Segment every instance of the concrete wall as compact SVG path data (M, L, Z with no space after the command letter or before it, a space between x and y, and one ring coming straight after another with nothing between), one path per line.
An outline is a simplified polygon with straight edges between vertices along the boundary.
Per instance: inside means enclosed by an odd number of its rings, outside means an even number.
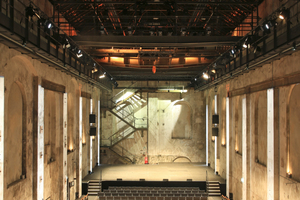
M229 111L230 146L223 147L218 142L218 147L220 150L220 158L219 173L224 179L227 175L221 172L228 167L225 165L226 157L222 152L228 148L230 152L230 166L229 187L234 199L242 199L243 194L242 171L243 166L242 159L245 154L250 156L245 168L249 169L246 185L248 185L246 193L247 199L267 199L267 189L268 183L267 172L268 166L267 147L268 143L267 138L267 90L251 93L246 95L247 107L247 135L250 140L248 144L245 152L241 151L241 138L242 134L241 122L242 118L241 113L241 102L242 96L238 96L230 97ZM299 150L299 136L296 132L299 128L299 102L300 86L297 84L275 88L274 102L275 138L275 143L274 152L275 158L272 162L275 168L274 182L275 188L275 199L298 199L300 195L299 189L299 172L294 170L299 167ZM217 88L211 88L205 91L206 99L206 103L209 107L209 120L213 109L214 100L213 96L218 94L218 100L226 97L227 91L231 91L249 86L253 84L258 84L264 81L271 80L290 75L300 73L300 68L298 63L300 62L300 52L295 52L277 60L237 77L217 86ZM219 100L218 113L220 116L220 133L219 137L222 141L223 123L222 117L226 117L222 110L222 100ZM211 163L211 167L214 168L213 161L215 158L215 148L210 148L209 159ZM214 147L215 143L211 140L209 135L209 146ZM292 173L291 178L287 177L288 172Z
M33 114L33 78L45 79L58 84L65 86L68 97L68 135L67 145L68 149L73 149L73 152L68 153L67 162L67 175L70 181L75 181L75 186L70 189L70 198L74 199L77 191L76 182L77 181L76 172L78 169L78 154L79 108L79 97L80 85L82 86L82 90L91 94L94 102L93 110L95 113L99 106L96 102L100 99L100 89L87 84L51 67L44 64L0 43L0 51L1 55L0 64L0 75L5 77L5 125L5 150L4 177L5 181L4 192L4 199L33 199L33 178L36 176L33 170L33 140L35 136L33 134L33 121L35 116ZM63 175L63 164L62 160L63 142L62 134L63 130L63 102L62 93L48 90L45 90L45 116L44 120L45 126L45 130L44 141L45 145L44 166L44 198L58 199L62 199ZM86 151L82 158L84 162L82 176L88 175L89 165L89 130L88 115L91 108L87 107L85 130L87 140ZM97 152L97 137L93 142L93 168L96 164ZM89 98L85 104L89 107Z

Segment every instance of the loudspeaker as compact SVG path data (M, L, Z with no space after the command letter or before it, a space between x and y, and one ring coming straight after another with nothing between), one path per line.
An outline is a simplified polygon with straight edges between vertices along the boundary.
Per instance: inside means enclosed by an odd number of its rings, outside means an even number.
M90 114L89 117L89 123L95 123L96 118L95 114Z
M90 136L96 136L96 127L91 126L90 129Z
M213 127L212 130L212 136L218 136L218 128L217 127Z
M219 115L213 115L212 118L212 124L219 124Z

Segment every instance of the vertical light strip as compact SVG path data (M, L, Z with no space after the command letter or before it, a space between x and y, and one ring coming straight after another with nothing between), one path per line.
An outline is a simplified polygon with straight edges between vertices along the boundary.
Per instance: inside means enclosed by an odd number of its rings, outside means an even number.
M98 118L97 116L98 122L98 130L97 134L98 144L97 144L98 149L97 156L98 154L97 158L97 162L99 166L100 164L100 144L101 146L100 141L100 108L101 104L100 103L100 99L98 102L98 116L97 114Z
M217 136L213 137L215 138L215 173L219 172L218 171L218 167L219 165L218 161L219 161L217 157L218 153L217 154L218 150L218 138ZM217 95L215 95L215 115L217 115Z
M44 196L44 88L39 85L38 88L38 126L37 145L38 154L37 165L37 184L37 200L43 200Z
M67 118L67 93L64 93L63 96L63 200L67 200Z
M208 166L208 161L209 157L208 152L209 148L208 147L208 136L209 138L208 133L208 105L206 105L206 166Z
M246 103L246 96L245 94L242 100L242 176L243 180L242 187L242 198L243 200L247 200L247 122Z
M226 100L226 196L229 197L230 189L230 183L229 178L230 180L230 145L229 124L229 97L227 97Z
M267 194L267 198L268 200L272 200L275 198L274 195L275 191L274 190L275 173L274 164L274 118L274 89L272 88L267 90L267 109L268 113L267 114L267 190L268 190Z
M4 77L0 77L0 200L4 200L4 98Z
M93 164L92 165L93 161L93 138L94 137L90 136L90 172L92 172ZM93 112L93 101L94 100L90 99L90 114L94 113ZM92 123L90 123L90 126L92 126Z
M78 194L79 192L79 197L83 196L82 195L82 97L80 97L79 100L79 162L78 160L79 168L79 174L78 181L79 179L78 183L79 185L78 187L79 189Z

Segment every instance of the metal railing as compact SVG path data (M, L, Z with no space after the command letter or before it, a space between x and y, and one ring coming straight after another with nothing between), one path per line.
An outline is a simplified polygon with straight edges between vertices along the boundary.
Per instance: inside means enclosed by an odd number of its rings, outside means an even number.
M75 48L79 46L57 26L54 26L51 30L42 24L40 19L27 16L26 9L29 5L34 5L34 8L38 9L40 15L54 24L49 17L30 1L28 1L28 6L19 1L5 1L1 0L0 19L0 27L10 31L8 32L4 31L0 33L0 37L4 38L15 47L16 46L23 52L25 51L30 54L34 55L37 59L41 60L51 66L59 67L63 71L85 81L89 82L108 90L112 90L112 85L109 79L99 79L97 73L92 73L93 64L96 63L87 53L82 50L85 54L82 58L78 58L72 48L66 48L64 42L67 40L63 40L64 36ZM98 65L102 71L105 71L102 66Z

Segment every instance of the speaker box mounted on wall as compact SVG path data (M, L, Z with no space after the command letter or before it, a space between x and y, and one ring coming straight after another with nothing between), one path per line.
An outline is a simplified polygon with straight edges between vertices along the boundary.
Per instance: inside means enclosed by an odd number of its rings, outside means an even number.
M212 130L212 136L218 136L218 128L217 127L213 127Z
M91 126L90 129L90 136L96 136L96 127Z
M90 114L89 117L89 123L95 123L96 118L95 114Z
M212 118L212 123L215 124L219 124L219 115L213 115Z

